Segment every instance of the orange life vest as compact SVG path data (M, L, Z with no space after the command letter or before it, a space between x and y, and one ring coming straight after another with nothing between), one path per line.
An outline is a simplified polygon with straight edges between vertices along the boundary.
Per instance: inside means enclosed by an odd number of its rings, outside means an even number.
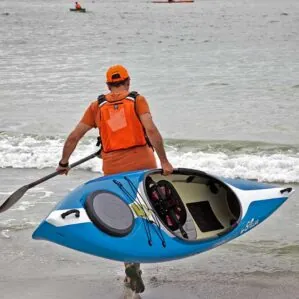
M150 143L149 142L144 129L136 111L136 99L139 93L135 92L130 92L128 96L122 100L111 102L107 101L104 94L98 97L98 102L100 110L100 137L99 142L103 151L107 153L118 150L126 149L138 146L143 146Z

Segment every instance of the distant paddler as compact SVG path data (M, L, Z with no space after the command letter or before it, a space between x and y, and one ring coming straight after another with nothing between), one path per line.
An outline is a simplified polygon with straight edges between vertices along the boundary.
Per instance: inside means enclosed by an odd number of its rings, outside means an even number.
M70 11L79 12L85 13L86 11L86 9L81 7L81 6L79 2L75 2L75 8L70 8Z
M82 10L82 8L79 2L75 2L75 9L78 10Z

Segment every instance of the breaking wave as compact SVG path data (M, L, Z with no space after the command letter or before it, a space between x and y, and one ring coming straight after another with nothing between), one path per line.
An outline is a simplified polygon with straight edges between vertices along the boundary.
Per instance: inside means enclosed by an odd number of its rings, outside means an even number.
M299 145L271 144L267 143L243 141L211 141L189 140L177 140L171 139L165 141L166 149L170 160L175 167L181 167L197 169L213 174L232 178L241 177L239 178L251 179L268 182L293 183L299 183ZM21 134L2 132L0 135L0 168L39 168L56 167L61 155L64 137L41 136L37 135ZM90 137L86 137L78 146L72 157L71 163L78 160L96 151L95 138ZM94 171L101 171L101 160L94 159L79 166L79 168Z

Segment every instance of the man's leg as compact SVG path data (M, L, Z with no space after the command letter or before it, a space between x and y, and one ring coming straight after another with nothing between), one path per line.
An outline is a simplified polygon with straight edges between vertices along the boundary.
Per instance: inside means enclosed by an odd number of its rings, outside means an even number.
M140 264L138 263L125 263L125 274L126 272L125 284L131 288L131 289L137 293L141 293L144 292L145 288L143 281L141 276L142 272L140 269Z

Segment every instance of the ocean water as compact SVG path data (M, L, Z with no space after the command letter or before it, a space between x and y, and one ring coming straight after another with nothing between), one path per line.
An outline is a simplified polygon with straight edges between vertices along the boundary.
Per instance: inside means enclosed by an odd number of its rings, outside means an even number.
M107 91L105 84L105 71L110 65L120 63L128 68L132 81L132 90L137 90L148 99L154 120L164 138L167 153L174 166L199 169L214 174L234 178L239 177L294 187L298 189L299 179L299 4L298 0L232 0L228 1L210 0L196 1L192 4L153 4L149 1L91 0L81 1L88 13L69 13L73 1L17 0L0 0L0 203L18 188L54 171L60 157L64 140L80 119L88 105L100 94ZM193 279L216 279L221 290L223 273L230 277L223 285L240 284L242 275L250 275L249 280L264 281L269 288L270 278L276 278L285 295L265 293L262 298L296 298L290 290L297 287L291 278L299 279L299 198L296 193L289 201L261 226L239 239L203 255L159 266L147 266L148 273L154 273L159 282L147 276L150 287L180 285L176 277L176 269L180 268L191 293L193 289ZM66 255L65 266L85 274L91 269L96 273L96 260L57 247L30 240L32 231L58 201L78 185L101 174L101 160L94 159L73 170L68 177L55 178L29 191L15 207L0 216L0 244L3 254L0 258L0 283L27 273L28 266L32 277L41 263L58 275L67 275L55 270ZM72 157L73 162L94 152L97 133L95 129L81 141ZM239 288L244 298L253 298L264 286L250 285L250 290ZM22 288L17 293L4 292L7 299L22 298ZM116 264L104 262L106 268L115 274ZM83 259L86 263L85 271L76 267ZM200 289L203 298L209 298L209 291ZM235 298L235 294L229 292L222 298ZM9 284L2 284L5 290L11 289ZM169 274L166 279L164 272L165 268ZM18 270L11 270L12 263ZM217 291L213 298L219 298Z

